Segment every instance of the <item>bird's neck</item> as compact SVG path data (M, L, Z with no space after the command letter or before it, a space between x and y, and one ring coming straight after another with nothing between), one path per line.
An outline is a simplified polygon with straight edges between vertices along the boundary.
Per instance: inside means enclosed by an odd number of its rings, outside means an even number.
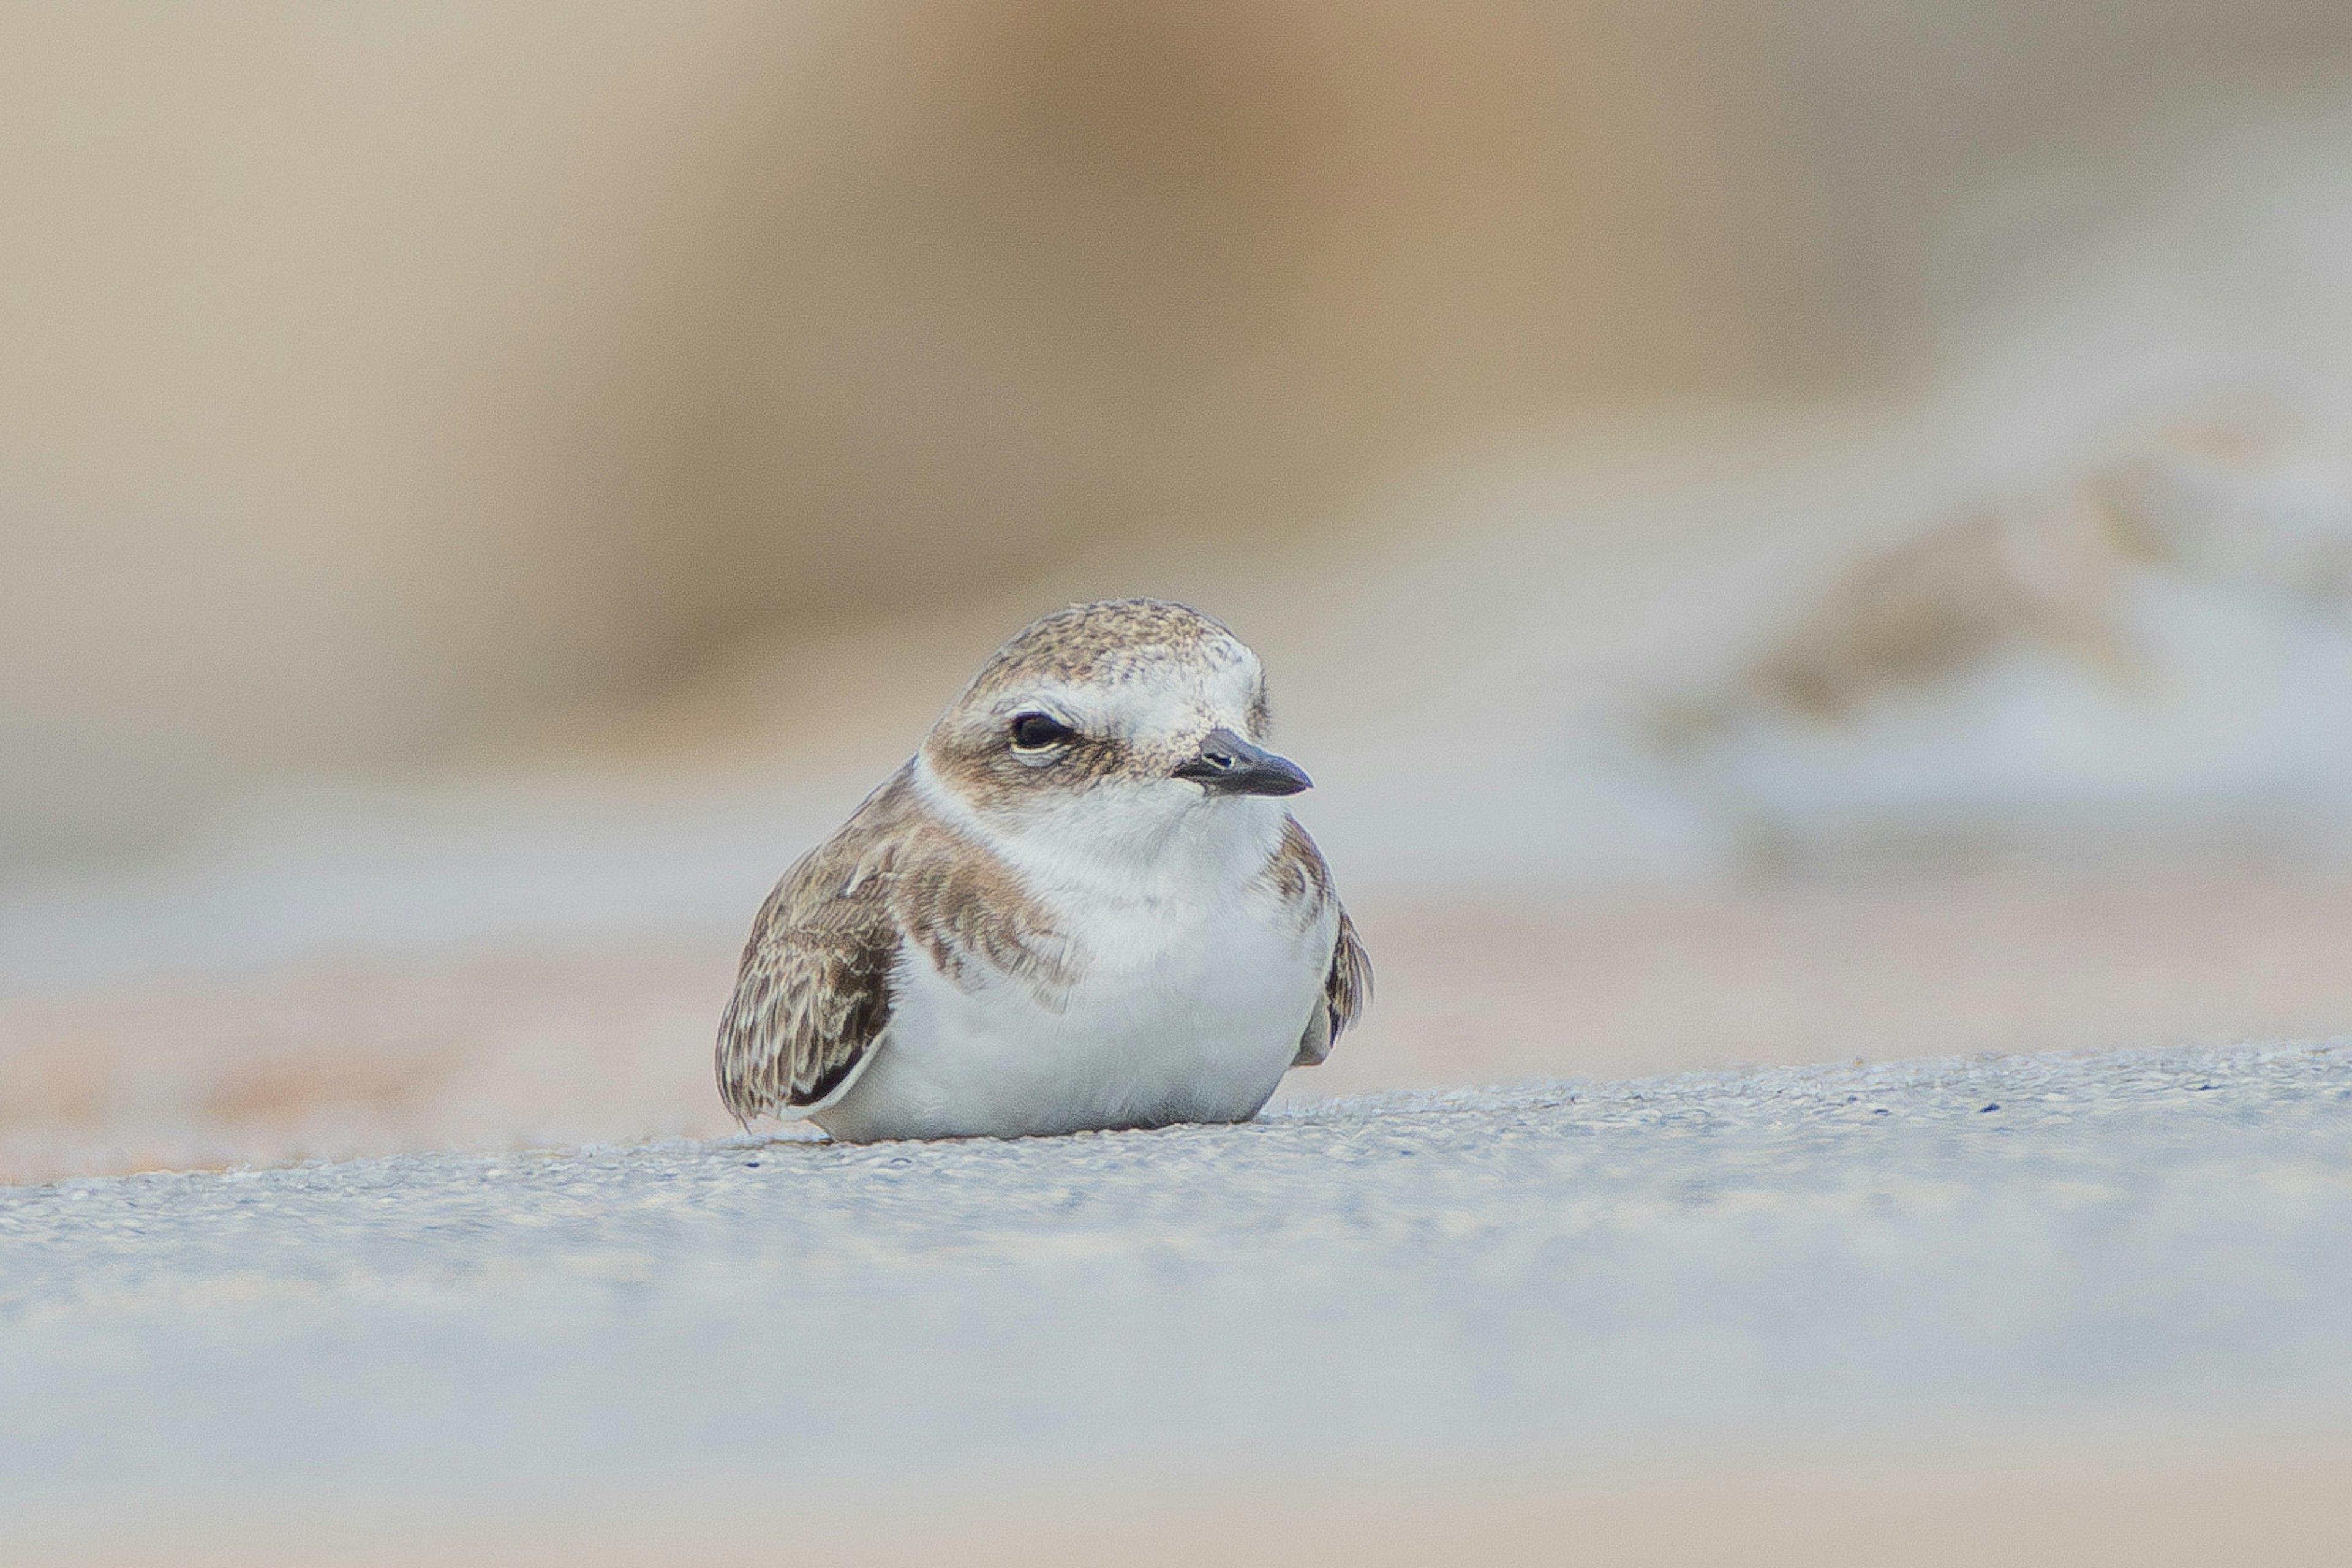
M1286 814L1278 802L1260 797L1208 800L1191 785L1176 784L1166 796L1110 787L1089 788L1021 809L980 809L918 759L914 784L925 801L942 819L1004 862L1034 895L1051 903L1218 903L1263 875L1280 845Z

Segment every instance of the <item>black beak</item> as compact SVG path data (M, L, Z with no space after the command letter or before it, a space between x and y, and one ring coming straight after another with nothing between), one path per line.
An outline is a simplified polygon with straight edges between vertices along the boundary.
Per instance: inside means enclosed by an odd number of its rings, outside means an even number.
M1199 755L1176 767L1174 776L1199 783L1209 794L1277 796L1291 795L1311 787L1311 779L1295 763L1256 746L1231 731L1221 728L1213 731L1202 741Z

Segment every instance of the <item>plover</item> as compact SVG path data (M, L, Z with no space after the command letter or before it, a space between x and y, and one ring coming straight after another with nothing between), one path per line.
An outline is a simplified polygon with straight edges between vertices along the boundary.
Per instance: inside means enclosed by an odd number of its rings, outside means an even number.
M987 660L909 760L833 837L788 870L756 917L715 1053L721 1099L745 1125L762 1113L811 1121L840 1141L1038 1134L1249 1120L1292 1066L1318 1064L1369 1000L1372 972L1318 849L1281 801L1311 783L1297 764L1263 748L1269 710L1260 659L1220 623L1182 605L1137 598L1078 605L1042 616Z

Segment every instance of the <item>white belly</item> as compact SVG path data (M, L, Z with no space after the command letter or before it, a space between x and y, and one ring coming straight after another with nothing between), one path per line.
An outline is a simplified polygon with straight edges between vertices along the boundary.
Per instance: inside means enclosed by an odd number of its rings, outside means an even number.
M849 1090L812 1118L835 1138L859 1142L877 1139L1052 1134L1088 1129L1248 1120L1265 1103L1291 1062L1326 979L1337 920L1328 908L1302 931L1268 889L1249 887L1217 900L1172 906L1161 900L1095 910L1069 928L1081 932L1083 961L1059 1006L1040 1000L1026 984L993 974L971 986L944 976L918 951L900 963L890 1021Z

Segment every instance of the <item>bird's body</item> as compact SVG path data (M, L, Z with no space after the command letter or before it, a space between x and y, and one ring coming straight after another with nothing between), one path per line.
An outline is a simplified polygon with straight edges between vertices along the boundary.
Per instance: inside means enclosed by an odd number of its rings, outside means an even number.
M806 1116L842 1140L1042 1133L1247 1119L1262 1108L1288 1066L1318 1062L1366 999L1370 973L1318 851L1277 798L1307 786L1304 774L1243 735L1265 726L1264 683L1255 657L1214 622L1178 606L1128 600L1048 616L999 651L907 766L870 797L841 831L787 874L757 921L719 1044L721 1094L737 1115Z
M1067 979L1047 984L985 965L943 970L919 952L901 952L887 1033L869 1066L814 1121L845 1139L1062 1132L1088 1128L1245 1120L1264 1104L1296 1056L1310 1008L1320 1005L1337 929L1336 905L1287 899L1266 874L1288 818L1272 801L1224 831L1185 835L1150 855L1059 845L1036 855L989 845L1062 940ZM901 788L929 795L919 763Z

